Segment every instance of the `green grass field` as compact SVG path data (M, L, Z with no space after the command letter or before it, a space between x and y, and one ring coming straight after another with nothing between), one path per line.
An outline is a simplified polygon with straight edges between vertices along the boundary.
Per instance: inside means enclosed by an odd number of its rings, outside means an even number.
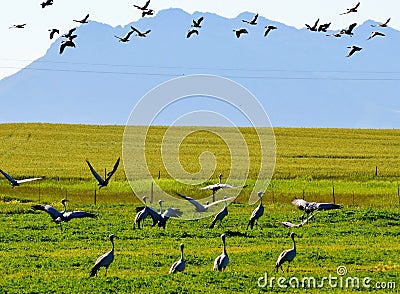
M0 168L16 178L44 175L43 181L30 183L12 189L4 178L0 178L0 220L4 227L0 232L0 293L7 293L198 293L256 293L266 291L303 291L303 289L283 289L278 286L276 280L281 277L292 280L313 277L319 282L330 276L340 278L336 271L339 266L345 266L349 272L343 278L359 278L361 287L330 287L326 281L324 287L312 290L321 292L366 291L381 291L376 288L385 286L387 292L398 292L400 285L399 201L398 186L400 143L398 130L304 129L275 129L277 152L275 173L264 198L265 213L259 222L262 228L246 231L247 220L256 205L249 206L247 202L259 164L259 145L251 129L241 129L250 151L251 165L247 180L248 185L230 207L224 226L213 229L208 228L211 218L189 221L169 220L166 231L151 227L148 219L143 230L134 229L135 208L140 202L132 192L121 165L108 186L97 192L97 205L93 203L96 184L85 162L88 158L95 167L111 169L117 157L122 155L121 145L124 128L119 126L54 125L48 124L0 124L0 137L2 148ZM301 214L290 202L294 197L304 197L311 201L333 201L343 204L342 210L319 213L306 227L296 229L297 255L289 273L274 273L274 264L281 251L292 247L288 229L277 225L276 221L300 222ZM193 135L184 140L180 156L186 169L197 172L200 163L188 156L189 150L196 155L209 149L215 152L217 167L212 179L204 183L213 183L220 172L228 175L231 162L222 151L228 148L214 134L209 134L198 143ZM200 197L210 194L204 191L196 192L183 185L176 187L176 183L164 170L158 151L166 128L154 127L149 134L146 156L152 164L148 166L155 181L169 192L181 189L187 194ZM97 219L79 219L63 224L63 231L43 212L34 212L30 206L39 202L48 203L61 210L60 199L67 196L69 210L84 210L99 214ZM89 272L97 257L110 249L110 243L107 238L110 233L115 233L116 257L105 278L103 268L97 277L89 279ZM213 259L222 252L220 234L227 233L227 248L231 263L224 273L212 271ZM168 274L171 264L179 258L179 245L182 241L185 245L186 271L173 276ZM258 287L257 280L266 275L276 278L274 286ZM371 277L370 288L362 287L361 280ZM148 193L150 188L144 187L142 193ZM219 129L220 134L230 129Z

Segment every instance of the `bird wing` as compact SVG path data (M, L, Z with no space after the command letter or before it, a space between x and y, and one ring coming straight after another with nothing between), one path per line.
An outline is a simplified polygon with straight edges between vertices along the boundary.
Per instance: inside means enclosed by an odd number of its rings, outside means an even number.
M213 269L216 270L220 270L220 266L221 262L223 256L221 255L220 255L215 259L214 264L214 265Z
M206 208L208 208L209 207L225 201L228 201L234 198L232 197L228 197L230 198L225 198L211 203L204 206Z
M350 25L348 29L350 31L351 31L356 27L357 23L354 23Z
M94 169L88 160L86 160L87 163L93 175L100 184L104 183L105 182L102 178Z
M320 19L318 18L314 24L313 28L316 28L318 24Z
M32 181L43 179L40 177L38 178L31 178L19 180L15 181L19 184Z
M162 217L169 217L167 218L174 217L178 218L180 217L184 214L183 213L180 209L176 208L169 208L163 212Z
M307 218L301 222L298 226L299 227L301 227L308 223L313 217L314 219L314 216L318 213L320 212L318 211L316 211L316 212L312 214Z
M86 218L84 217L96 218L97 216L95 214L89 213L85 211L70 211L72 212L67 212L63 214L63 217L65 221L68 221L74 218Z
M89 14L87 14L85 18L82 20L85 22L88 20L89 16Z
M0 169L0 171L4 176L6 179L12 183L17 183L17 181L5 172L4 171Z
M302 199L296 199L292 201L292 204L299 208L300 210L304 210L309 204L310 203Z
M170 269L169 273L175 273L179 271L180 272L182 272L184 270L185 266L184 260L181 259L173 263Z
M134 27L132 26L130 26L132 30L133 31L137 33L138 34L140 34L140 31Z
M151 29L148 30L142 34L146 35L151 32Z
M67 43L63 42L61 44L59 53L62 54L66 46L66 44Z
M125 37L123 38L125 39L129 39L130 37L134 32L135 31L129 31Z
M154 208L148 207L147 208L148 214L149 214L155 224L160 220L160 214L153 209Z
M107 176L106 180L107 182L116 171L119 165L120 159L119 157L114 165L113 170L107 174Z
M353 9L354 10L358 8L360 4L360 3L359 1Z
M276 222L276 224L280 224L284 226L290 228L299 226L297 225L287 221L283 221L285 222Z
M179 193L176 193L176 194L184 199L185 199L191 203L195 206L197 211L202 212L206 211L206 210L208 206L204 206L197 201L192 198Z
M318 210L325 210L340 209L341 207L342 206L337 204L331 203L317 203L317 205L316 205Z
M253 22L253 23L257 21L258 15L259 17L258 12L254 17L251 22Z
M58 218L63 216L62 213L57 210L51 206L49 205L34 205L31 207L35 210L39 210L47 212L52 218L54 220Z
M197 20L197 24L200 25L201 21L202 22L204 18L203 16L201 17Z
M219 184L211 184L213 185L209 185L205 187L199 188L201 190L210 190L217 189L221 188L219 186Z
M241 186L234 186L229 184L225 184L217 183L219 184L215 184L217 185L221 188L243 188L247 187L247 185Z
M144 10L146 10L148 7L150 3L150 0L148 0L142 8Z

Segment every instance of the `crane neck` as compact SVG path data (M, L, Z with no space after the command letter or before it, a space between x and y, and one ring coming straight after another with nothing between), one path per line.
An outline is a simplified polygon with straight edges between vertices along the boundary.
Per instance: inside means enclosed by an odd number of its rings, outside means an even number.
M162 202L159 203L160 207L160 214L162 214L163 213L162 208Z
M181 250L181 260L184 260L184 252L182 251L184 251L182 247Z
M114 241L112 238L111 242L112 246L111 251L114 251Z
M62 203L64 207L64 209L61 213L63 214L66 213L66 206L65 202Z
M294 237L295 236L292 237L293 243L293 249L296 250L296 243Z
M226 254L226 242L224 238L223 243L223 254L227 255Z

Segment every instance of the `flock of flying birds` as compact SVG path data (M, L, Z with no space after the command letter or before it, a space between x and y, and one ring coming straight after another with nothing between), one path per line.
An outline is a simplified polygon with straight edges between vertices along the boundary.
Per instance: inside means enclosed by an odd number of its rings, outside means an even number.
M220 174L218 183L199 188L201 190L211 190L213 194L213 201L204 205L192 198L179 193L175 193L193 205L195 213L201 213L206 212L208 208L219 203L224 202L224 206L216 215L209 226L212 230L219 221L219 226L222 226L222 221L228 214L228 209L227 202L234 198L225 196L222 200L215 200L215 192L221 189L244 188L247 186L234 186L226 183L222 183L222 174ZM146 204L147 197L144 195L143 200L144 206L136 208L137 213L135 217L134 226L140 229L147 217L151 218L153 222L152 226L158 225L159 228L165 229L167 220L172 217L179 218L184 214L179 208L169 208L163 211L162 205L163 201L159 199L160 211L158 212ZM302 216L302 222L298 224L294 224L288 221L276 223L291 229L303 227L306 224L320 211L325 210L338 209L342 206L332 203L326 203L308 202L303 199L296 199L291 203L308 215L306 219ZM95 214L84 211L67 211L66 203L68 199L61 199L64 210L60 211L49 205L45 204L32 205L32 209L45 212L50 215L53 221L61 226L62 222L68 222L73 219L82 218L97 218ZM109 237L112 244L111 250L98 258L91 270L90 276L97 275L98 270L102 267L105 267L105 275L107 274L107 270L114 259L114 240L115 236L112 233ZM92 174L98 183L99 189L108 185L111 178L116 171L120 162L120 158L118 158L110 172L105 171L104 178L96 171L88 160L85 160ZM293 241L293 247L282 252L279 256L275 264L276 272L280 267L283 272L282 263L288 262L287 272L289 269L289 265L296 255L296 244L294 238L295 235L293 231L290 235ZM259 201L259 205L255 208L250 216L246 229L252 229L256 225L260 227L258 221L264 213L264 207L262 203L263 192L258 192ZM229 259L226 248L226 235L222 233L223 252L215 259L213 269L221 271L225 270L229 263ZM44 178L38 177L16 180L4 171L0 169L0 173L8 180L13 188L27 182L36 181ZM182 272L185 268L184 251L184 243L180 244L181 254L181 258L172 265L170 269L170 273Z
M72 33L76 30L76 26L67 33L62 35L66 40L61 41L59 53L62 54L66 47L77 47L73 40L78 36ZM119 41L125 43L130 41L130 37L134 33L139 37L145 37L152 31L149 29L143 32L131 26L131 30L123 37L115 36ZM313 25L305 24L306 28L312 32L324 32L326 33L331 24L329 21L329 23L319 24L320 19L318 18ZM199 30L202 26L201 24L204 19L203 15L200 18L192 20L191 29L186 33L186 38L190 38L193 35L199 35ZM155 11L149 7L151 1L149 0L142 6L134 4L133 6L141 12L142 17L150 16L154 15ZM326 35L338 38L344 35L353 36L353 31L357 24L358 23L353 23L346 28L334 33ZM233 29L233 31L238 39L243 35L250 32L245 28ZM346 47L350 49L346 57L351 57L354 53L362 50L362 48L355 45ZM357 12L360 5L360 1L354 6L348 9L344 12L339 15L354 13ZM246 23L249 25L253 26L257 25L258 13L250 20L243 19L242 22ZM272 31L277 29L277 27L273 25L265 25L264 38ZM373 31L366 40L369 40L377 36L384 37L384 33L377 31ZM43 8L53 5L53 0L47 0L39 5ZM72 20L75 22L82 24L88 23L89 15L88 13L82 20ZM58 29L53 28L49 29L50 33L50 39L53 39L54 35L60 33ZM391 18L389 18L385 21L375 26L382 28L387 27ZM27 24L17 24L10 27L11 28L24 28Z

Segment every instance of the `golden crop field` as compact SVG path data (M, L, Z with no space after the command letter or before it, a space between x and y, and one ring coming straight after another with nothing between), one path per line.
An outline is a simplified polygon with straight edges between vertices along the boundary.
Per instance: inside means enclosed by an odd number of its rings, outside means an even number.
M276 163L272 181L267 191L275 201L286 202L295 197L307 197L332 200L333 188L339 202L348 203L390 205L398 203L398 178L400 174L398 155L400 151L400 130L329 129L275 128L276 150ZM1 168L16 178L35 176L45 177L40 186L42 198L54 194L56 199L65 193L73 195L92 195L96 184L84 160L89 159L95 168L100 171L105 168L111 169L117 157L122 156L122 140L125 126L104 126L45 124L0 124L0 136L2 151L0 158ZM189 133L181 142L179 152L179 161L187 172L198 172L201 168L199 156L206 151L211 152L215 158L215 171L210 179L205 178L203 183L211 183L217 180L219 172L228 175L232 165L239 165L243 163L232 162L229 152L229 147L223 139L235 131L229 128L215 128L214 132L200 131ZM147 166L153 177L157 181L167 190L176 189L176 184L166 170L160 150L167 129L170 136L180 136L187 131L184 127L151 127L147 133L145 151ZM253 128L240 128L249 152L250 165L246 183L251 187L255 182L260 164L260 143ZM111 181L115 183L108 188L108 195L114 195L114 200L135 201L125 175L122 163ZM37 199L37 183L19 187L12 192L30 199ZM9 192L7 180L0 180L0 193ZM245 201L247 193L245 188L238 199Z

